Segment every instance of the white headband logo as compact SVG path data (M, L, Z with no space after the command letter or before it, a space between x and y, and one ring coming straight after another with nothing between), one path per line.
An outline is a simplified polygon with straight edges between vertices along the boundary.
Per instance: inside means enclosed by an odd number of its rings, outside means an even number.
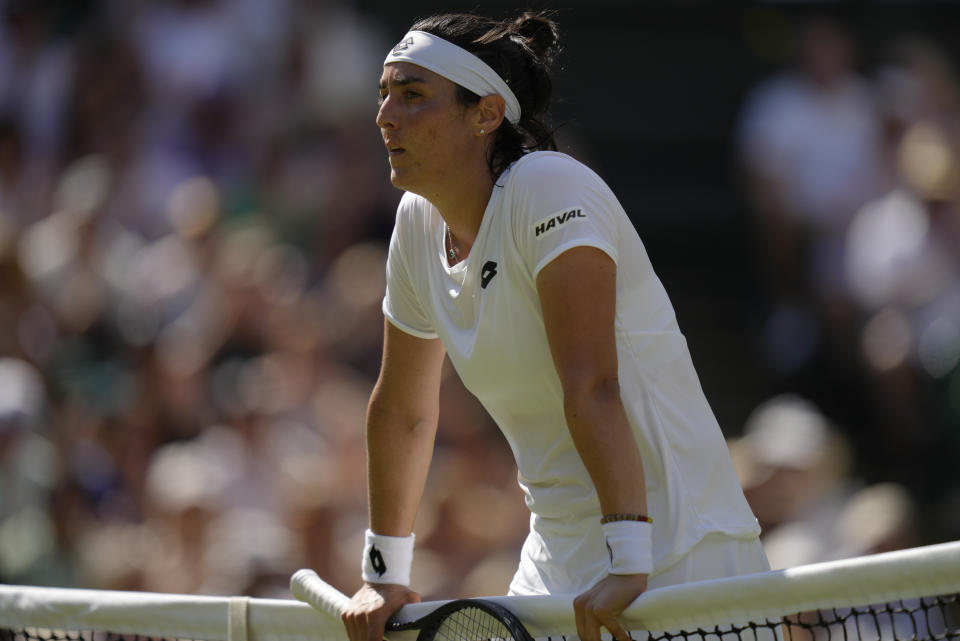
M391 51L391 55L397 55L402 52L406 50L415 43L413 37L407 37L396 45Z
M411 31L392 49L383 63L408 62L425 68L444 77L482 97L486 95L497 94L504 98L506 106L506 119L516 125L521 118L521 108L515 95L503 79L490 67L476 56L446 40L422 31Z

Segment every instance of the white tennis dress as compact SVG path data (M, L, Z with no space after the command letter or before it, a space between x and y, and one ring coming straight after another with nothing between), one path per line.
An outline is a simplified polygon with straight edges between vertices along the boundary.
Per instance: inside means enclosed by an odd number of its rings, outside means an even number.
M531 512L531 528L511 590L514 594L569 593L587 589L609 571L609 558L600 526L599 499L566 427L560 382L549 349L535 283L538 272L561 253L575 246L593 246L607 253L617 264L616 334L621 395L644 464L649 514L653 517L654 576L674 564L709 533L722 533L738 539L756 539L760 529L742 494L719 427L703 393L669 298L654 272L638 234L611 190L595 173L566 154L536 151L519 159L497 180L468 259L449 268L444 251L445 224L439 212L424 198L408 193L402 197L390 246L383 311L392 324L417 337L440 338L466 387L476 395L506 436L518 464L518 478Z

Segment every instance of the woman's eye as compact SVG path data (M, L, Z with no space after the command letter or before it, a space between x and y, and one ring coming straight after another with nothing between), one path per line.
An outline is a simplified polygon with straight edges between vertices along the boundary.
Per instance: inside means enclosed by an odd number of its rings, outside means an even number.
M403 90L401 94L404 100L412 100L423 96L417 91L407 89L409 90ZM377 104L381 106L388 96L390 92L378 92Z

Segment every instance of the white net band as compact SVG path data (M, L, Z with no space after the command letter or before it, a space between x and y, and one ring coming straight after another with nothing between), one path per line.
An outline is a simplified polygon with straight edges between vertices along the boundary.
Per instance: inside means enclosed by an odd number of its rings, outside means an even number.
M833 610L917 599L921 609L925 597L960 594L960 542L733 578L656 589L643 594L620 619L631 630L676 631L712 629L727 624L754 621L778 621L781 617L827 609ZM0 629L98 630L153 637L230 641L231 599L163 594L0 586ZM257 641L347 640L341 621L294 600L248 599L245 634ZM516 613L536 638L574 634L572 595L540 597L492 597ZM960 623L952 619L940 624L947 632L908 635L903 638L960 639ZM437 606L438 602L406 605L400 613L404 620L417 620ZM946 606L948 615L960 617L955 600ZM414 638L408 631L401 639Z

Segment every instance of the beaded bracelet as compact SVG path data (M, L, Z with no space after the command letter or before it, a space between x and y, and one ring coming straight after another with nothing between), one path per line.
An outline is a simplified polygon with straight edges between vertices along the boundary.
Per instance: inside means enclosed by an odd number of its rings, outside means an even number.
M638 521L652 524L652 519L646 515L623 513L615 513L602 516L601 521L601 525L614 522L625 521Z

